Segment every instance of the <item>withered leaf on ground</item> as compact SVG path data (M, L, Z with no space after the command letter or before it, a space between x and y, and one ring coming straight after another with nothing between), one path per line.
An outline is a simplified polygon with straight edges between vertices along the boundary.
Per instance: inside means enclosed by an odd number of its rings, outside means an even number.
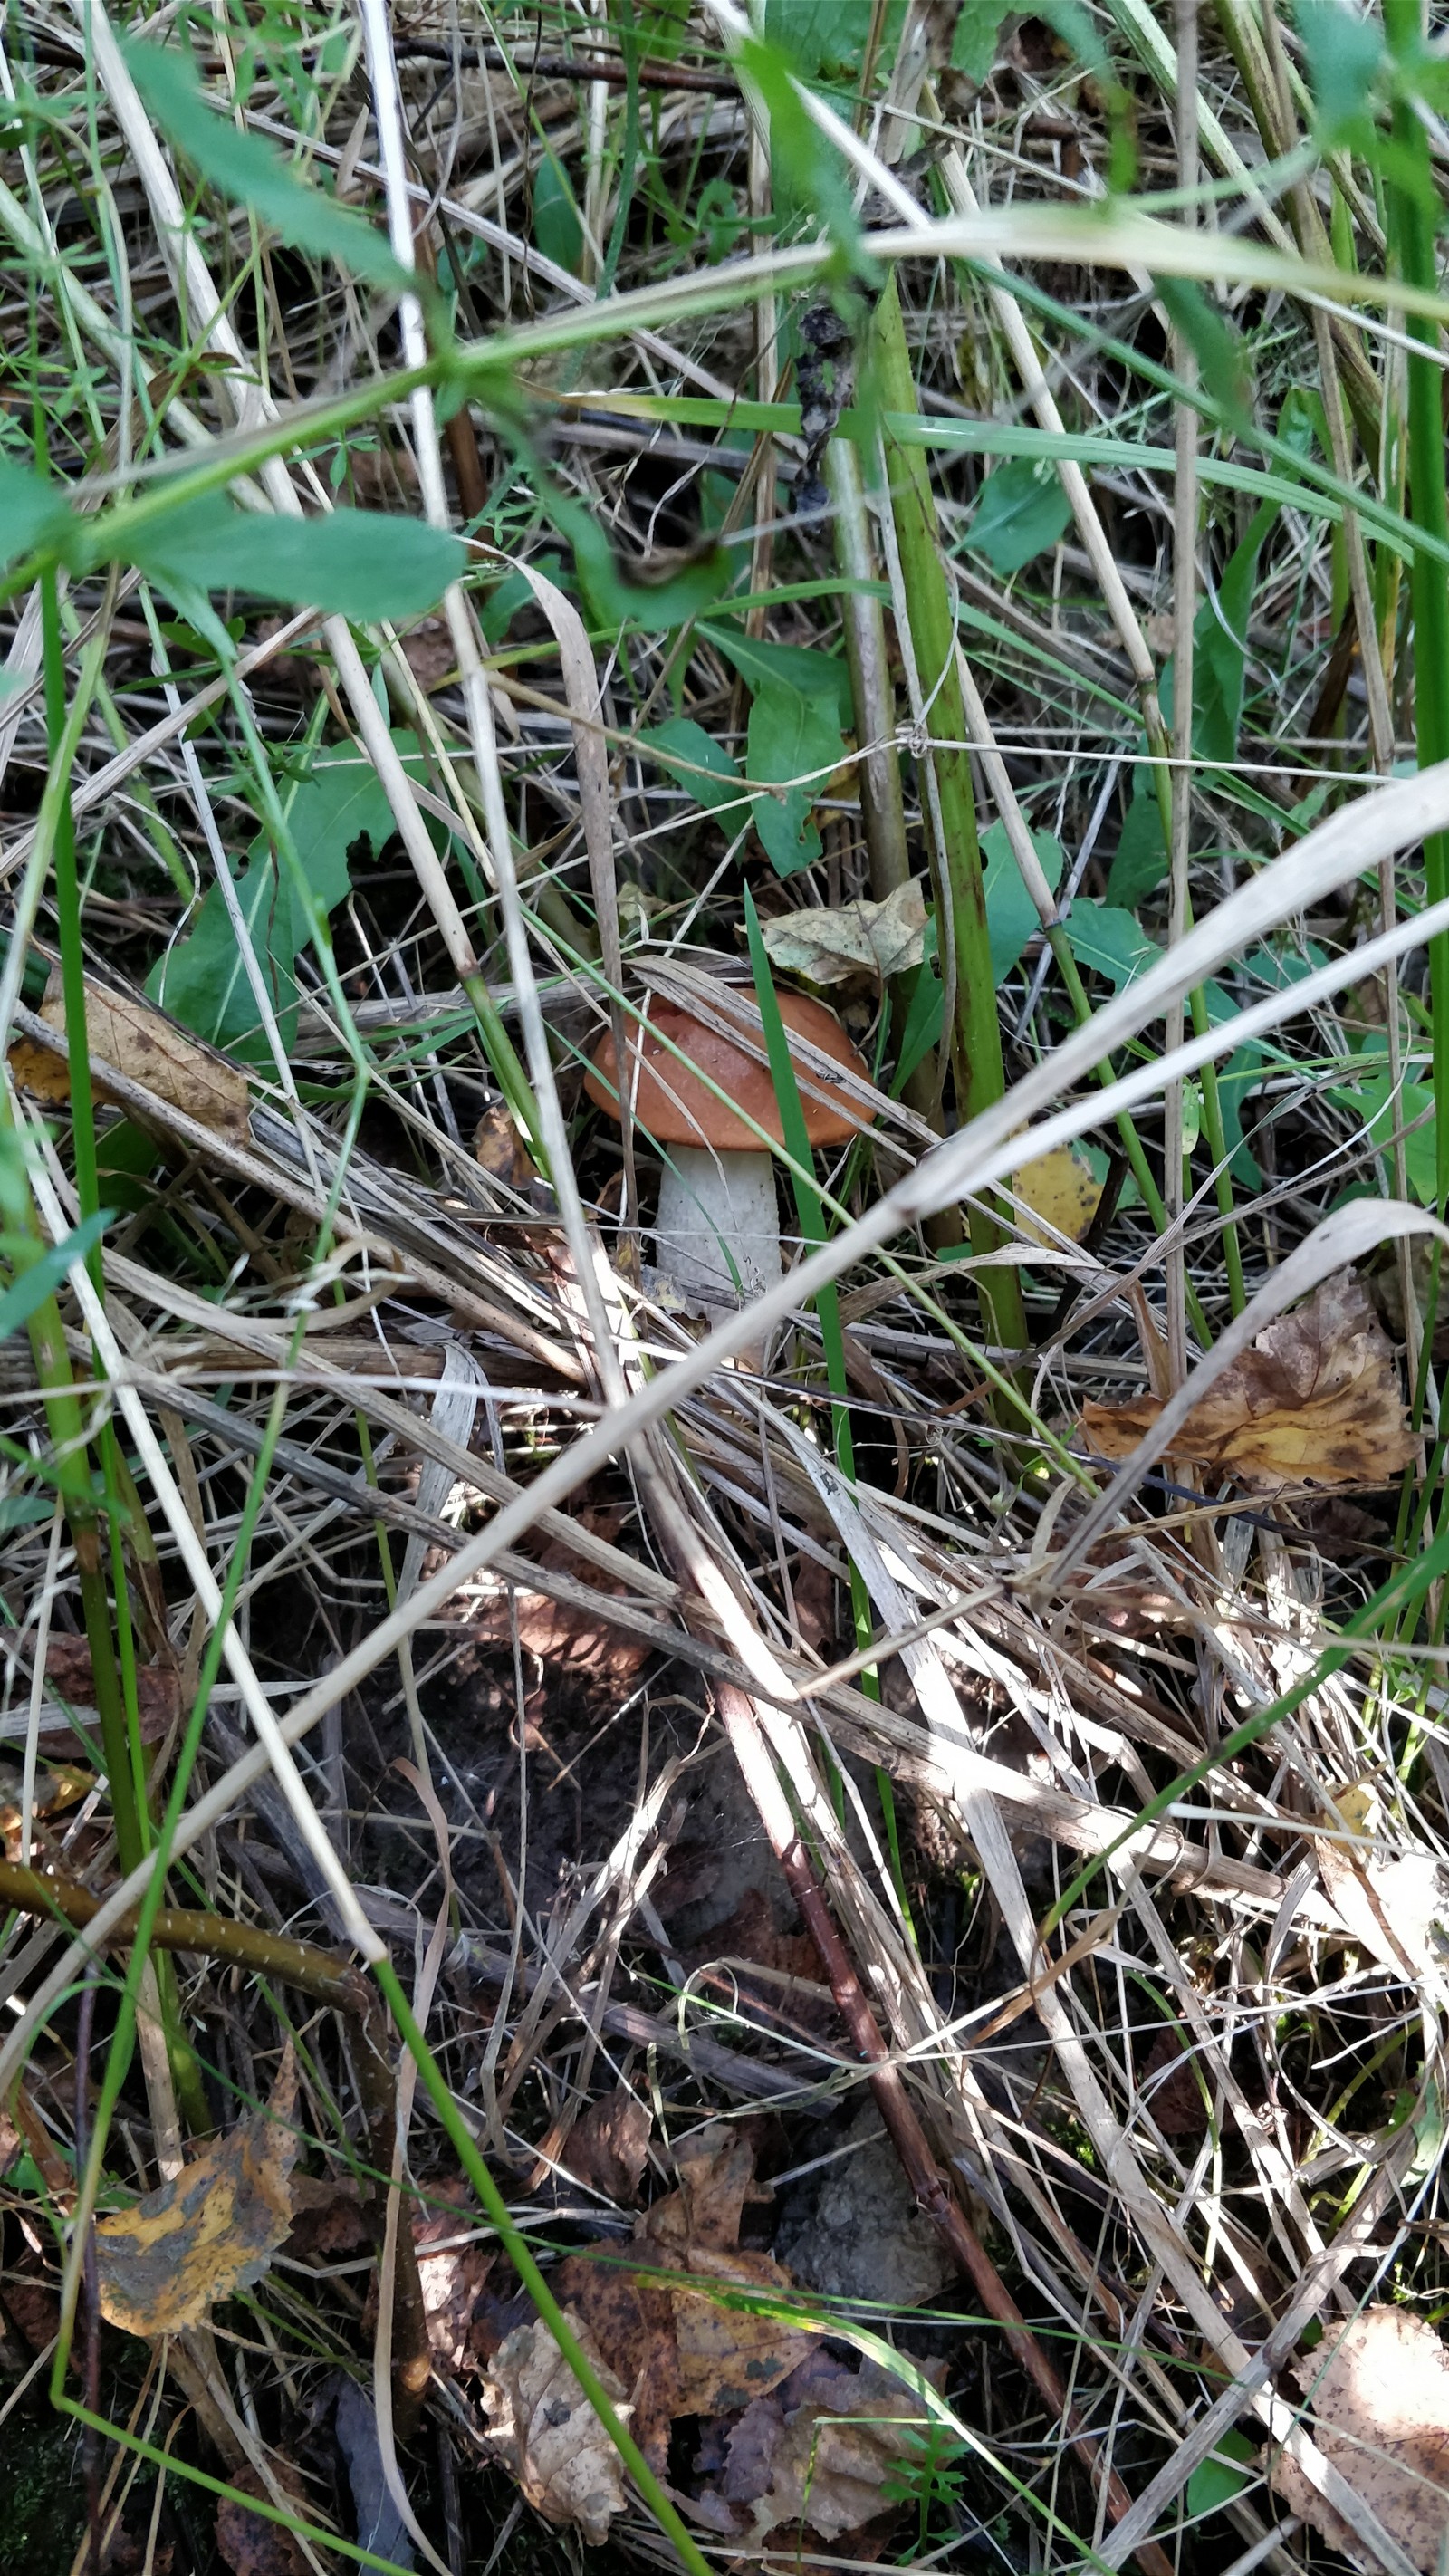
M1375 1487L1391 1481L1416 1455L1393 1354L1357 1274L1346 1270L1325 1281L1304 1305L1270 1325L1241 1359L1229 1366L1193 1408L1172 1443L1172 1454L1267 1491L1287 1483ZM1150 1395L1126 1404L1086 1403L1081 1414L1081 1432L1093 1453L1110 1461L1127 1457L1161 1417L1162 1400Z
M1062 1147L1036 1158L1009 1175L1009 1186L1018 1200L1044 1222L1039 1227L1026 1218L1022 1230L1031 1238L1048 1246L1058 1234L1080 1243L1087 1234L1101 1199L1102 1189L1085 1161L1069 1147Z
M247 1079L219 1055L206 1048L143 999L86 978L86 1026L89 1054L234 1143L247 1143L250 1134ZM9 1060L17 1082L42 1101L63 1102L71 1097L68 1059L35 1040L20 1038L11 1047ZM64 1035L66 1022L60 969L51 972L38 1017ZM112 1097L99 1074L95 1086L98 1098Z
M581 2181L615 2201L635 2201L647 2159L652 2120L647 2106L629 2086L621 2084L609 2095L592 2104L570 2133L562 2158L571 2172Z
M446 2177L427 2185L428 2201L454 2200L456 2207L433 2207L412 2222L429 2342L436 2357L456 2372L480 2367L498 2341L478 2312L495 2261L494 2248L477 2241L470 2195L460 2180Z
M295 2536L283 2525L248 2510L244 2504L223 2497L217 2508L216 2541L217 2554L234 2576L307 2576L308 2560ZM299 2517L312 2520L300 2476L291 2463L273 2456L271 2464L280 2486L296 2505ZM265 2491L258 2472L244 2466L231 2481L242 2492L262 2497Z
M913 878L879 902L861 898L839 908L801 908L763 925L763 939L773 965L821 986L859 982L876 983L922 965L927 918L921 884Z
M1419 1985L1442 1981L1449 1958L1449 1868L1430 1851L1396 1854L1376 1851L1371 1845L1351 1848L1323 1835L1314 1844L1324 1889L1355 1942L1391 1973Z
M601 2546L611 2521L625 2508L622 2462L547 2327L538 2319L510 2334L494 2356L481 2392L491 2448L516 2480L526 2500L553 2523L576 2526L590 2545ZM632 2410L618 2380L603 2358L583 2318L566 2308L565 2317L620 2415L627 2420Z
M1298 2365L1296 2376L1312 2411L1312 2430L1324 2456L1339 2471L1423 2576L1438 2576L1449 2517L1449 2354L1434 2327L1402 2308L1379 2304L1352 2319ZM1272 2461L1271 2484L1283 2503L1358 2562L1359 2546L1353 2534L1288 2455L1280 2453Z
M721 2510L707 2517L720 2530L748 2530L756 2544L782 2525L804 2526L827 2543L859 2529L891 2506L890 2482L927 2422L925 2406L897 2380L868 2360L853 2372L816 2342L807 2358L778 2390L753 2401L730 2432L723 2475L714 2493Z
M101 2311L110 2322L144 2338L177 2331L199 2322L211 2306L259 2280L292 2226L291 2175L300 2140L290 2121L298 2093L295 2054L287 2044L268 2107L245 2120L185 2164L173 2180L95 2228Z

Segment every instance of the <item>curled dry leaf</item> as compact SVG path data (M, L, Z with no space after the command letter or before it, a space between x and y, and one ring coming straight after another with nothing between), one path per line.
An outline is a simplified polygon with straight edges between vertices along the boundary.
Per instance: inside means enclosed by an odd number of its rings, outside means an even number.
M205 1126L241 1145L249 1141L249 1094L245 1076L141 998L87 978L85 987L87 1040L90 1055ZM42 1101L63 1102L71 1097L68 1059L37 1042L21 1038L11 1046L9 1060L17 1082ZM39 1017L64 1036L66 1023L60 970L52 969ZM109 1098L102 1076L95 1085L98 1098Z
M1268 1326L1242 1358L1228 1367L1193 1408L1172 1441L1172 1454L1267 1491L1288 1483L1381 1486L1404 1469L1416 1454L1392 1352L1361 1281L1346 1270L1326 1280L1305 1304ZM1162 1399L1146 1397L1121 1405L1089 1403L1082 1408L1081 1433L1096 1455L1111 1460L1126 1458L1161 1417Z
M478 2368L498 2342L479 2310L495 2260L494 2248L478 2240L469 2194L462 2182L446 2176L427 2185L429 2202L452 2201L456 2206L432 2207L412 2224L430 2345L436 2358L455 2372Z
M1387 1856L1367 1846L1350 1849L1325 1835L1315 1839L1315 1850L1325 1891L1354 1941L1390 1972L1420 1986L1442 1986L1449 1957L1449 1869L1429 1851Z
M614 2201L635 2201L647 2159L652 2121L648 2107L630 2087L620 2084L613 2093L592 2104L570 2134L563 2156L570 2171L580 2180Z
M596 2417L554 2338L540 2319L511 2333L495 2355L481 2391L491 2447L516 2480L526 2500L552 2523L575 2526L593 2547L603 2544L610 2523L625 2507L622 2461ZM604 2360L585 2321L570 2308L564 2316L621 2417L626 2419L633 2411L617 2378Z
M1296 2376L1312 2410L1314 2436L1325 2458L1342 2474L1422 2576L1438 2576L1449 2519L1449 2355L1434 2328L1402 2309L1381 2304L1366 2310L1299 2363ZM1359 2564L1366 2564L1354 2536L1290 2457L1281 2453L1272 2463L1271 2484L1283 2503Z
M296 2056L288 2043L268 2105L188 2161L173 2180L95 2228L101 2311L109 2321L143 2338L176 2331L198 2323L212 2305L259 2280L293 2224L291 2174L300 2141L290 2123L297 2092Z
M817 985L841 985L853 982L876 983L922 965L927 916L920 882L911 879L882 901L860 899L836 909L799 909L764 925L763 938L773 966Z
M302 2547L286 2526L248 2510L245 2505L227 2496L218 2505L216 2521L217 2555L234 2576L306 2576L309 2561ZM290 2462L273 2455L272 2470L285 2495L296 2505L299 2518L313 2520L299 2474ZM261 2497L266 2493L259 2473L245 2465L232 2480L241 2493Z
M894 2501L888 2486L927 2423L923 2404L884 2370L869 2361L853 2372L816 2345L782 2388L753 2402L730 2433L724 2474L716 2493L730 2512L719 2518L720 2527L738 2529L746 2522L755 2543L783 2525L804 2526L828 2543L869 2523Z

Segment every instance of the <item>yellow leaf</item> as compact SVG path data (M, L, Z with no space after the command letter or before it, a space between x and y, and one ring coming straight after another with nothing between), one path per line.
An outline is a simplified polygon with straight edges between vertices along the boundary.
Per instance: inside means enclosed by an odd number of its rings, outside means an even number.
M291 2122L297 2091L295 2054L287 2044L269 2104L184 2165L175 2178L128 2209L96 2225L96 2251L102 2313L110 2322L144 2338L177 2331L198 2323L211 2306L260 2279L293 2223L290 2177L300 2142Z
M1263 1490L1300 1482L1328 1486L1382 1486L1403 1470L1416 1455L1393 1354L1362 1283L1346 1270L1326 1280L1304 1305L1270 1325L1241 1359L1229 1366L1195 1405L1171 1443L1171 1454ZM1161 1417L1162 1399L1146 1397L1124 1404L1086 1403L1081 1414L1081 1432L1093 1453L1108 1460L1127 1457Z
M95 1093L100 1100L113 1099L103 1076L107 1066L231 1141L244 1144L249 1140L249 1095L245 1076L139 997L86 978L86 1039L95 1070ZM34 1040L20 1037L10 1048L9 1060L16 1081L42 1101L60 1103L70 1100L70 1071L67 1057ZM63 1037L66 1024L60 969L52 969L39 1017Z
M1358 1837L1368 1836L1379 1818L1380 1802L1377 1788L1370 1779L1347 1784L1333 1794L1333 1803L1347 1831Z
M1047 1245L1054 1239L1051 1230L1076 1242L1082 1242L1096 1213L1103 1191L1084 1161L1064 1146L1035 1159L1010 1176L1010 1186L1015 1196L1045 1222L1041 1228L1025 1221L1022 1230L1032 1239Z

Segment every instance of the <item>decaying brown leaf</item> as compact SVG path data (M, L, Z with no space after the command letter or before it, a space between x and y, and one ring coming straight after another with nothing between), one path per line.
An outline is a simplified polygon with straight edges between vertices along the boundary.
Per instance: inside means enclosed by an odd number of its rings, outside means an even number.
M288 2043L268 2105L188 2161L173 2180L95 2228L101 2309L106 2319L135 2335L150 2337L196 2325L212 2305L259 2280L293 2224L290 2177L300 2141L290 2122L297 2095L296 2056Z
M647 2106L630 2087L620 2084L613 2093L592 2104L571 2132L563 2156L570 2171L580 2180L615 2201L635 2201L647 2159L652 2120Z
M249 1141L249 1094L245 1076L139 997L86 978L86 1035L90 1054L207 1127L239 1144ZM11 1046L9 1060L17 1082L42 1101L63 1102L71 1097L68 1060L37 1041L21 1038ZM66 1023L60 970L52 969L38 1016L63 1035ZM94 1085L98 1099L110 1097L100 1076Z
M460 2179L443 2178L427 2185L429 2202L452 2201L455 2206L434 2207L412 2223L429 2341L435 2356L454 2371L478 2368L498 2341L477 2314L495 2260L494 2249L478 2241L470 2197Z
M730 2432L723 2475L706 2504L705 2518L722 2531L748 2531L756 2544L782 2525L805 2527L827 2543L860 2529L890 2507L887 2484L927 2422L923 2404L884 2370L869 2361L853 2372L816 2343L805 2361L777 2391L754 2400Z
M622 2463L547 2327L539 2319L511 2333L495 2355L481 2391L491 2447L516 2480L526 2500L552 2523L575 2526L593 2547L603 2544L611 2520L625 2508ZM582 2318L566 2308L567 2321L621 2417L627 2420L632 2410Z
M511 1112L503 1101L497 1101L484 1110L475 1131L474 1146L476 1159L481 1169L495 1177L515 1192L524 1193L541 1175Z
M1268 1326L1243 1358L1228 1367L1192 1410L1172 1444L1172 1454L1265 1490L1300 1481L1325 1486L1380 1486L1402 1471L1416 1455L1393 1355L1362 1283L1351 1270L1327 1279L1304 1305ZM1096 1455L1111 1460L1126 1458L1159 1419L1163 1401L1151 1395L1123 1405L1086 1403L1081 1416L1082 1435Z
M921 966L927 917L920 881L911 879L879 903L862 897L841 908L796 910L763 925L764 943L774 965L819 986L877 982Z
M1326 1836L1315 1838L1315 1850L1325 1891L1356 1944L1393 1973L1419 1986L1442 1980L1449 1957L1449 1868L1428 1851L1398 1855L1376 1852L1371 1845L1350 1848Z
M297 2539L285 2526L248 2510L245 2505L225 2497L218 2505L216 2521L216 2552L233 2576L306 2576L309 2562ZM279 2484L301 2518L312 2519L299 2473L290 2462L273 2455L271 2466ZM261 2497L266 2493L259 2473L245 2466L232 2479L241 2492Z
M1344 2477L1423 2576L1438 2576L1449 2517L1449 2354L1433 2327L1401 2308L1382 2305L1366 2309L1299 2364L1296 2376L1312 2410L1314 2436L1325 2457ZM1290 2458L1281 2454L1272 2462L1271 2484L1289 2510L1312 2524L1335 2547L1364 2564L1354 2536Z

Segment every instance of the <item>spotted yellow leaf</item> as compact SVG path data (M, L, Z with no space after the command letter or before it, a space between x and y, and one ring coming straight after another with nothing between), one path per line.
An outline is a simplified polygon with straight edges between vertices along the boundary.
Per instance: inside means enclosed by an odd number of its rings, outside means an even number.
M1084 1161L1065 1146L1041 1156L1011 1175L1010 1186L1017 1199L1043 1221L1040 1227L1025 1219L1022 1230L1032 1239L1047 1245L1058 1235L1079 1243L1084 1239L1101 1199L1101 1187Z

